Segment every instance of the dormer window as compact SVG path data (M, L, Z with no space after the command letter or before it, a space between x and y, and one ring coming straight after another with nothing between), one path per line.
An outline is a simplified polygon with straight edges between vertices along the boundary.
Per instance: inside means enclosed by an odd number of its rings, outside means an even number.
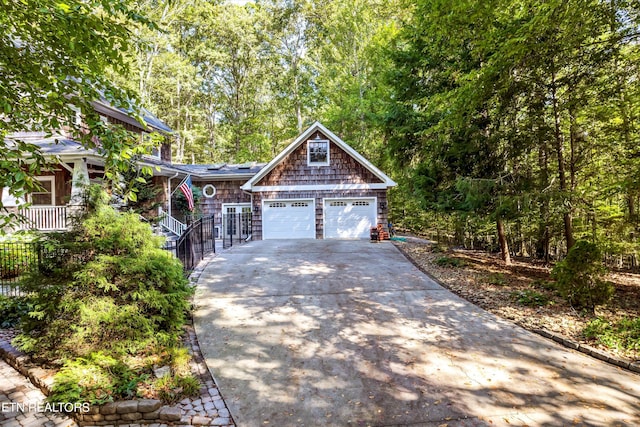
M318 137L307 141L308 161L308 166L324 166L329 165L329 141Z

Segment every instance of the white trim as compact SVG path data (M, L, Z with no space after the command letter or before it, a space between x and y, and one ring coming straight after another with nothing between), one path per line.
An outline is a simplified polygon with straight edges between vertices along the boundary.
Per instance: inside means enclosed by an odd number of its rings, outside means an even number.
M55 176L52 175L48 176L37 176L35 180L42 181L51 181L51 204L47 205L37 205L33 203L32 193L29 193L28 201L32 204L33 207L47 207L56 206L55 182ZM36 191L36 193L41 194L46 194L41 192Z
M212 198L216 195L217 191L216 187L214 185L210 184L205 184L202 189L202 193L205 198ZM209 188L212 189L212 193L211 194L207 194L207 191Z
M349 190L374 190L387 189L389 185L382 183L366 183L362 184L329 184L307 185L293 185L271 186L256 186L252 188L252 192L266 192L289 191L321 191L326 190L330 191Z
M240 203L224 203L221 205L222 213L223 215L227 214L226 209L228 207L251 207L251 203L249 202L242 202Z
M385 188L396 186L397 184L390 178L366 159L319 122L317 121L301 134L287 147L281 152L256 174L243 185L240 189L250 191L254 190L252 186L265 176L278 164L301 144L309 138L314 132L319 131L354 158L384 182Z
M330 146L331 142L327 139L306 139L307 159L307 165L312 167L317 166L330 166ZM309 142L318 143L326 143L326 161L322 162L312 162L310 159L310 147Z
M372 200L374 203L375 223L374 226L376 226L379 220L378 211L378 197L329 197L322 199L322 217L323 235L323 239L326 239L326 217L326 201L331 201L354 200Z

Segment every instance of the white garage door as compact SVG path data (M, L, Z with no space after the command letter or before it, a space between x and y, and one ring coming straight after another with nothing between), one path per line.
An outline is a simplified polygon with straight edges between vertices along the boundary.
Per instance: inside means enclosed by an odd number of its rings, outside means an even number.
M376 226L377 217L376 212L376 203L375 199L329 199L324 201L324 238L370 238L370 228Z
M312 200L265 200L263 203L263 239L293 239L316 238L315 221L315 202Z

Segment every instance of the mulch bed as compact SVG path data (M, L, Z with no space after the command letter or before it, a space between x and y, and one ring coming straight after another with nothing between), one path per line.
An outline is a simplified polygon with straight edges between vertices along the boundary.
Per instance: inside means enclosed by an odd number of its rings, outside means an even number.
M605 347L593 341L586 340L583 331L588 322L595 317L592 313L572 307L549 286L551 268L533 260L527 259L516 259L507 267L498 255L479 251L456 249L450 249L443 252L431 243L420 242L416 239L410 239L405 242L394 242L398 248L420 268L454 293L490 312L530 330L544 329L572 340L605 350L616 356L635 361L640 360L640 351L625 351ZM596 308L596 315L614 321L624 318L637 318L640 314L640 275L620 272L612 272L607 279L615 285L617 291L610 303ZM437 265L436 260L443 257L461 260L463 265L455 267ZM540 305L528 305L520 301L536 295L542 295L547 302Z

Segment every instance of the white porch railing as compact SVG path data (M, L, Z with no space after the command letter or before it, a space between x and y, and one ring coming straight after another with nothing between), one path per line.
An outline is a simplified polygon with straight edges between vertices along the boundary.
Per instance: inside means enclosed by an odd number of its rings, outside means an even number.
M180 237L184 231L187 227L187 226L174 218L160 208L159 211L160 221L159 223L162 227Z
M19 214L25 218L25 222L20 225L20 229L35 229L43 231L50 231L63 230L67 229L68 224L67 217L67 206L53 206L49 207L32 207L20 210Z

